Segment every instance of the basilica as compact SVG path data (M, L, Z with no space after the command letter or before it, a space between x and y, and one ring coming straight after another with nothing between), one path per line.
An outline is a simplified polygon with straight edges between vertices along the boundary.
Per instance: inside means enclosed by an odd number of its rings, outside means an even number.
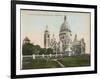
M59 34L58 32L59 36L59 41L56 41L56 39L53 33L53 37L51 39L50 34L50 32L48 28L47 27L49 26L46 26L46 28L44 32L44 48L47 48L45 49L49 48L53 49L53 53L54 51L57 55L57 53L60 54L58 53L63 54L65 54L69 56L76 55L86 54L85 53L85 49L86 45L84 41L84 38L83 38L79 40L77 39L77 35L76 33L73 40L72 37L72 32L68 23L66 16L64 16L64 20L60 27Z

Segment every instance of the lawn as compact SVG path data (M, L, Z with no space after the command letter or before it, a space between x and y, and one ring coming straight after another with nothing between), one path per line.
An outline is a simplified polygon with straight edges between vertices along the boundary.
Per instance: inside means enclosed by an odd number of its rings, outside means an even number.
M58 61L62 63L65 67L75 67L86 66L90 66L90 56L88 55L80 55L82 56L77 56L65 57L61 59L58 59Z
M33 61L33 59L29 62L23 62L23 69L35 69L48 68L59 68L60 67L58 63L54 61L53 61L50 59L46 60L48 59L34 59Z
M24 58L23 61L23 69L35 69L48 68L60 68L61 66L56 62L51 59L34 59L34 60L31 58ZM64 65L66 67L75 67L86 66L90 66L90 56L88 55L82 55L80 56L66 56L62 58L57 58L57 62L58 61Z

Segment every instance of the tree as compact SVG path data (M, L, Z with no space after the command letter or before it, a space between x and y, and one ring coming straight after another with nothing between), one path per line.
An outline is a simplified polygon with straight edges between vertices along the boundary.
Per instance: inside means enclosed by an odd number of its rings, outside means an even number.
M34 45L33 49L34 47L33 53L35 54L39 54L41 49L42 48L38 45Z
M50 48L48 48L46 52L46 54L53 54L53 50Z
M46 48L41 48L40 51L39 55L40 54L43 55L41 54L46 54Z
M42 48L38 45L34 45L30 43L25 43L24 45L23 43L22 50L22 54L25 55L40 54L42 55L43 54L53 54L53 49L49 48L48 49L44 48Z
M34 48L33 50L33 44L29 43L25 43L24 45L23 43L22 50L22 54L25 55L32 55L33 53Z

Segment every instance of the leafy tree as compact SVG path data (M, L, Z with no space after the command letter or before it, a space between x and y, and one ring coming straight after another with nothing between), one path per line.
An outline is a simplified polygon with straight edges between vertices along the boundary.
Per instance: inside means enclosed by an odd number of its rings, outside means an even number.
M41 49L42 48L38 45L34 45L33 47L34 51L33 49L33 54L39 54Z
M39 55L40 54L46 54L46 48L42 48L41 47Z
M42 55L43 54L53 54L53 49L49 48L48 49L44 48L42 48L38 45L34 45L30 43L25 43L24 45L23 43L22 50L22 54L25 55L40 54Z
M46 52L46 54L53 54L53 50L50 48L48 48Z
M25 43L24 45L23 43L22 50L22 54L25 55L32 55L33 53L34 48L33 50L33 44L29 43Z

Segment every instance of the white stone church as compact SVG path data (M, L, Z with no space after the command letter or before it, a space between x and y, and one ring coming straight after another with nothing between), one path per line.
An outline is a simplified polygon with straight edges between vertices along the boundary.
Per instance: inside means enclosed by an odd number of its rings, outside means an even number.
M86 54L85 53L85 48L86 46L85 45L84 38L83 38L79 40L77 39L77 35L76 33L73 41L72 38L72 32L69 25L68 26L68 22L66 16L64 16L64 21L61 25L59 32L59 41L57 42L55 37L54 36L53 34L53 38L50 38L50 32L48 28L46 28L46 30L44 32L44 48L47 48L45 49L49 48L53 49L53 52L60 54L58 53L62 54L60 53L65 54L69 56L74 55Z

